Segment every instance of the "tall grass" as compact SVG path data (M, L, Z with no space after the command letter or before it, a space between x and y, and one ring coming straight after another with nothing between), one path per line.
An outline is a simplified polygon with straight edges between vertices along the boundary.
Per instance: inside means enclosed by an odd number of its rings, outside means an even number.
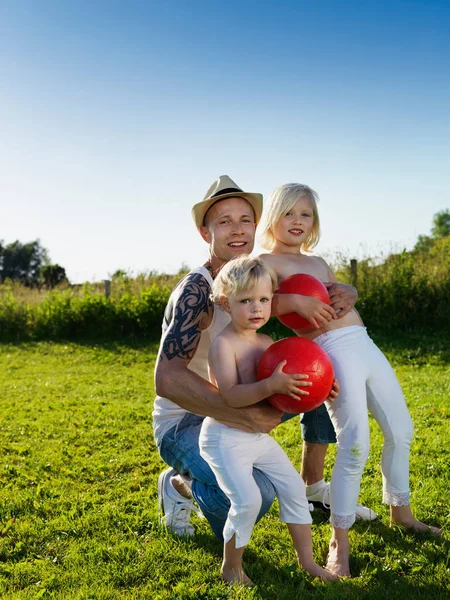
M88 284L81 286L64 286L52 291L34 290L10 283L0 285L0 341L36 339L46 339L113 338L132 335L158 337L165 307L171 290L187 270L183 269L174 275L152 273L139 275L133 278L123 274L112 279L110 298L105 298L104 283ZM367 258L359 262L356 281L350 269L348 260L336 259L335 269L340 282L356 284L359 294L358 309L370 330L385 332L450 331L450 236L435 242L429 251L400 253L381 258ZM278 337L290 334L275 319L268 326L268 332Z
M367 325L379 331L397 331L412 332L420 330L450 331L450 236L436 241L429 252L404 252L387 256L384 260L368 258L359 262L356 282L348 263L339 262L335 270L340 282L356 284L359 294L359 301L357 307Z
M81 293L75 293L70 289L48 292L39 304L29 305L15 299L12 294L4 295L0 300L0 340L46 339L115 338L128 335L153 336L160 331L163 312L168 300L170 292L169 288L153 285L137 294L125 291L120 295L108 298L87 287Z

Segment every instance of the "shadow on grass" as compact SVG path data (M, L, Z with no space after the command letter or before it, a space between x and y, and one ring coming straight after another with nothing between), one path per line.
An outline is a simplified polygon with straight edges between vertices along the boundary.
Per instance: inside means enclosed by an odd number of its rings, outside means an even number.
M393 570L387 568L384 558L387 545L392 544L395 548L401 544L404 553L417 551L418 544L426 540L434 540L437 545L425 551L421 543L420 550L423 561L432 566L443 561L443 557L449 556L450 543L441 539L437 539L429 533L419 536L402 532L403 537L399 537L399 532L378 523L370 526L378 536L378 540L370 545L371 558L352 558L351 563L353 578L324 583L314 580L294 563L278 568L259 554L251 546L245 551L244 563L246 572L256 585L251 597L266 600L291 600L298 597L329 600L346 599L354 599L383 600L387 598L396 600L419 599L449 600L448 589L440 584L421 583L418 568L402 564L401 569ZM219 566L222 555L222 543L211 534L197 534L195 538L180 541L187 546L194 544L215 556ZM356 528L367 529L367 523L357 523ZM380 555L374 558L373 553Z
M444 331L436 332L431 331L423 332L386 334L381 332L373 331L369 333L380 348L399 364L405 364L426 365L430 363L443 366L450 364L450 348L448 344L449 333ZM154 346L159 343L160 330L150 337L135 336L127 336L112 338L87 338L54 340L0 341L0 345L10 345L15 347L32 348L43 342L51 344L72 344L89 348L101 347L111 352L121 353L125 349L142 349ZM272 326L265 326L261 331L270 334L275 340L292 335L292 331L277 323Z
M351 559L352 578L328 583L324 583L314 580L294 563L278 568L250 546L245 552L244 563L246 572L256 585L252 598L288 600L299 597L329 600L344 599L393 600L420 599L448 600L449 596L448 589L438 582L430 584L429 572L425 583L421 576L421 571L439 564L447 564L450 557L450 542L430 534L416 534L400 528L391 528L378 520L373 522L357 521L353 527L358 536L370 532L371 538L367 545L367 552L359 550ZM217 559L218 571L222 556L222 543L211 534L199 533L189 540L180 540L187 546L193 543L213 555ZM328 523L329 515L325 511L316 510L313 514L313 525ZM391 556L386 557L388 547L399 560L393 561ZM416 555L418 560L413 564L405 558ZM324 564L327 558L324 554L323 558Z
M11 346L19 349L23 348L23 350L37 348L42 344L57 345L72 345L89 348L102 348L111 352L121 353L125 350L130 349L143 349L150 348L157 349L159 342L159 337L155 335L151 337L128 336L124 337L95 339L95 338L46 340L24 340L16 341L12 340L4 341L0 341L0 346L6 347Z
M371 337L375 342L385 353L389 353L396 363L401 364L412 364L420 366L431 364L440 365L444 366L450 364L450 351L448 340L450 333L446 331L438 332L424 332L388 334L377 332L372 332Z

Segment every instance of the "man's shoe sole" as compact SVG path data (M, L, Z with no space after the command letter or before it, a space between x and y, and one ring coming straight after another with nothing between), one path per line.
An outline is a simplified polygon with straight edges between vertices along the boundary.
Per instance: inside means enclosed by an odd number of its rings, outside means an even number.
M330 507L328 507L321 502L319 501L310 501L308 500L309 503L313 505L315 509L319 509L327 514L331 513ZM376 520L378 516L378 514L373 511L370 511L370 518L364 517L360 515L356 514L356 520L370 522Z
M165 484L167 477L172 477L172 472L175 473L175 471L171 468L164 470L159 476L158 479L158 512L160 516L159 519L161 525L165 525L164 517L165 515L164 504L163 500Z

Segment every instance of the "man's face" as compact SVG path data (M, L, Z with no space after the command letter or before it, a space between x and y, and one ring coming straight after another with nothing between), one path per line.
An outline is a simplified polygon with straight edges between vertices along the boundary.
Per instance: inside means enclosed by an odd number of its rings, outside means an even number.
M249 254L253 251L256 225L252 207L244 198L232 197L218 202L209 209L206 216L206 224L200 228L201 235L210 246L211 262L214 262L214 268L218 268L233 258L243 254Z

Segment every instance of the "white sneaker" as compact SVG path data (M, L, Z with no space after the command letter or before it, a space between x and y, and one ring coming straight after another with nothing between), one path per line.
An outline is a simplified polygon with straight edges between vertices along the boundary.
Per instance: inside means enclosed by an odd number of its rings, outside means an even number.
M168 468L159 475L158 482L158 513L161 525L165 525L169 531L179 536L192 536L195 531L193 526L190 522L191 510L197 511L192 499L188 499L180 495L174 488L171 483L171 477L178 473L172 468Z
M372 521L376 519L377 519L378 514L369 508L363 505L358 503L356 506L356 520Z
M307 501L310 503L315 507L330 513L330 484L328 483L314 494L307 495ZM357 504L356 509L356 518L361 520L370 521L377 519L377 513L361 504Z

